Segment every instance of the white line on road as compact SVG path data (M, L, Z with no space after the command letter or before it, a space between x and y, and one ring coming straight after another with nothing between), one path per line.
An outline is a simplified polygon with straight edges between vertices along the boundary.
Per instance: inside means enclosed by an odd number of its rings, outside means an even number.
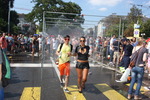
M50 57L50 58L52 62L52 64L55 70L58 77L61 83L59 71L56 64L55 63L52 57Z
M10 66L13 67L41 67L41 63L10 63ZM55 65L56 66L52 58L51 58L54 64L50 64L52 63L47 64L43 64L43 67L53 67L53 65ZM90 67L99 67L101 65L98 65L90 64ZM71 63L71 67L75 67L75 64Z
M11 63L10 66L13 67L41 67L41 63ZM43 67L52 67L52 64L43 64Z

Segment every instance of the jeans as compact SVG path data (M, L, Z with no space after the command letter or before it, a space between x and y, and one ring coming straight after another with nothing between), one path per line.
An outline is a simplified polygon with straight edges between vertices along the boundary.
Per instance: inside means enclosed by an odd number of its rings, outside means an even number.
M114 61L113 60L114 51L112 50L110 50L110 62Z
M126 67L124 68L127 69L130 63L130 56L123 56L123 57L119 65L120 66Z
M129 89L128 94L132 94L133 92L133 87L135 83L136 81L137 83L136 89L134 95L139 95L140 91L140 90L142 83L144 72L144 67L140 67L137 66L133 67L131 76L132 78Z

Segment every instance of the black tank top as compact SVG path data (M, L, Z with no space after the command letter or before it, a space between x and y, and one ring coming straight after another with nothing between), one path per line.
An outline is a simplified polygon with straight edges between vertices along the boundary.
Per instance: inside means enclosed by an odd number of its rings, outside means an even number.
M84 60L82 61L87 60L88 60L89 52L90 47L88 46L80 47L82 46L77 46L75 50L75 54L76 52L78 54L78 58L76 59L80 60Z

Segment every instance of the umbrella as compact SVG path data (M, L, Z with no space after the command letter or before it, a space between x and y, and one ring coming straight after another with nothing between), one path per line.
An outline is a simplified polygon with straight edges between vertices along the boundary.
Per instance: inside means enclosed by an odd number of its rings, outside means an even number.
M145 41L148 42L150 41L150 38L149 38Z

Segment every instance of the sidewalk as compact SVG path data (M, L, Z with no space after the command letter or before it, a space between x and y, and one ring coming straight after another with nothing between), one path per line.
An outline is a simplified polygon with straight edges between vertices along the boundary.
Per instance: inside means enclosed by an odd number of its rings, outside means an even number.
M110 66L109 63L110 62L105 61L107 62L103 63L99 61L97 61L92 58L90 58L90 60L95 62L103 67L108 68L106 69L114 70L120 74L123 74L121 71L114 66ZM148 77L148 73L144 73L143 84L143 85L146 89L150 90L150 77ZM107 63L107 64L106 65L106 63Z

